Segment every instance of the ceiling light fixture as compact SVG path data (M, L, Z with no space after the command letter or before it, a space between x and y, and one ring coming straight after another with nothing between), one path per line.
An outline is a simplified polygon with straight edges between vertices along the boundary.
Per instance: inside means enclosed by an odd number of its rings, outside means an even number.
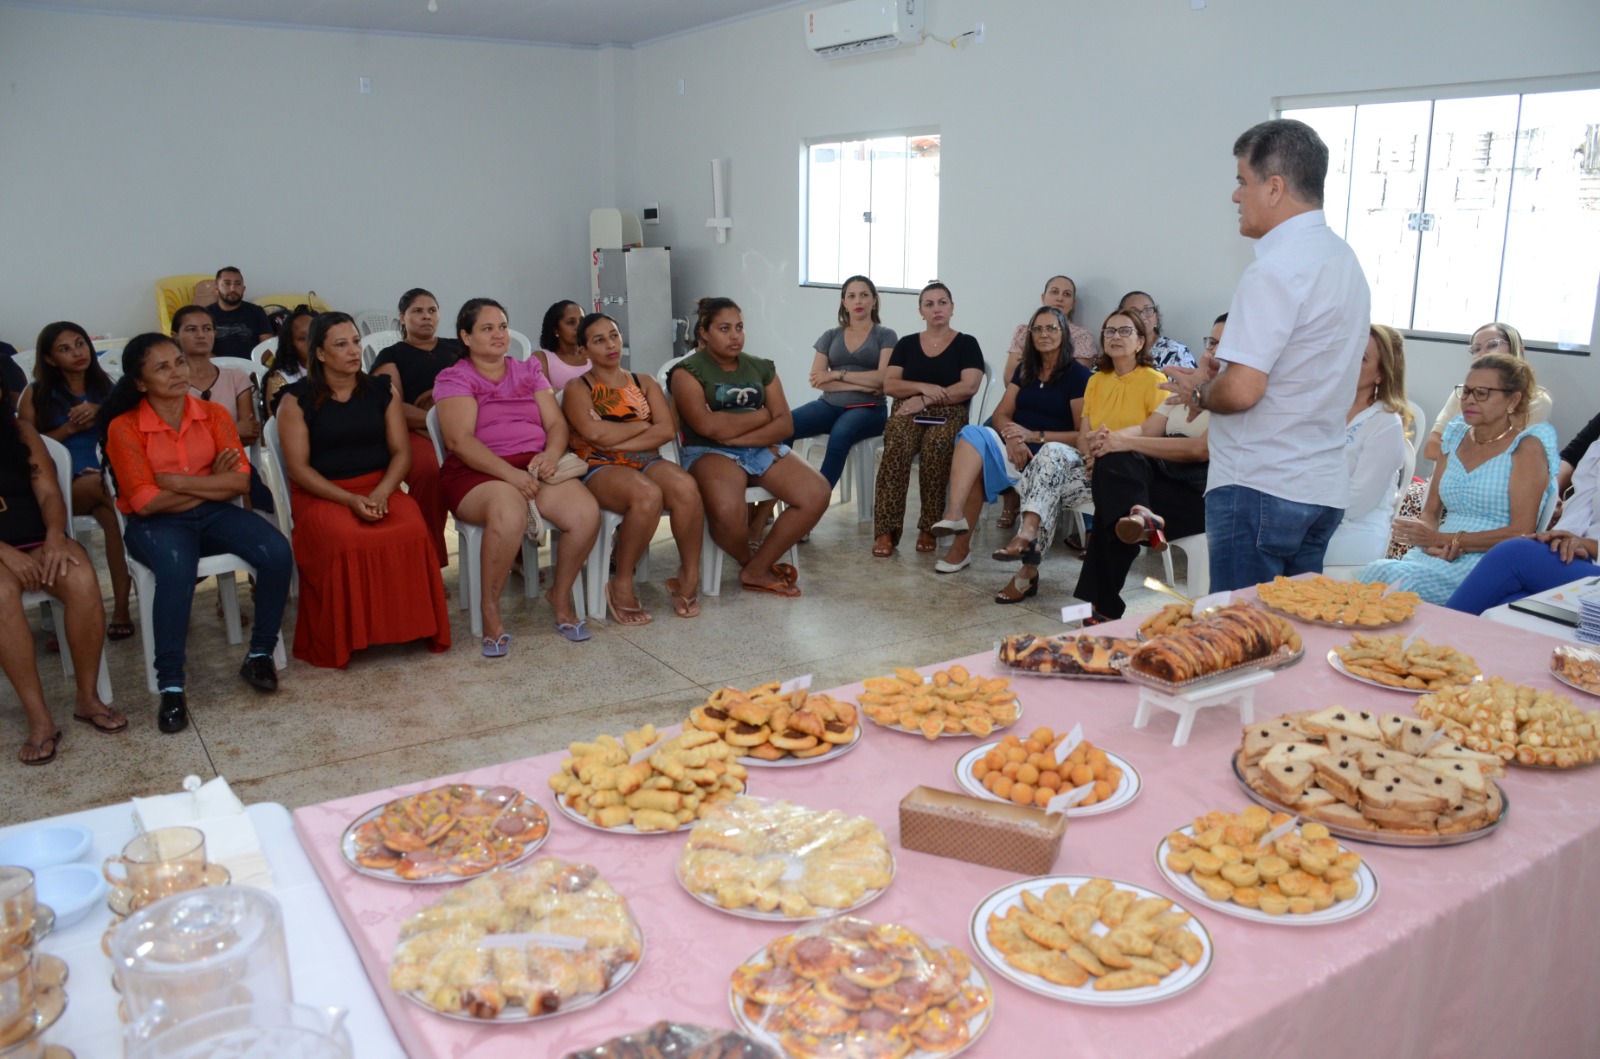
M437 13L438 9L438 5L437 0L429 0L428 5L428 10L432 13Z

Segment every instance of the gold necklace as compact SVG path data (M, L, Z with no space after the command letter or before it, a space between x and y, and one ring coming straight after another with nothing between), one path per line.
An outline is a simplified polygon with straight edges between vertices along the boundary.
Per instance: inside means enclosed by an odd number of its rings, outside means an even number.
M1472 428L1472 440L1480 446L1484 446L1496 443L1509 435L1515 428L1514 423L1509 423L1506 429L1494 438L1486 442L1481 440L1476 433L1477 427Z

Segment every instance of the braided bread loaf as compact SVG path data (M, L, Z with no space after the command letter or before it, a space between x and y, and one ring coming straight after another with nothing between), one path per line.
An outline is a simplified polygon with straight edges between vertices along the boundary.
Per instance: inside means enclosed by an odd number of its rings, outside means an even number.
M1292 625L1283 619L1240 601L1227 606L1211 616L1151 640L1133 653L1130 664L1136 670L1173 683L1183 682L1266 657L1286 645L1297 651L1302 644Z

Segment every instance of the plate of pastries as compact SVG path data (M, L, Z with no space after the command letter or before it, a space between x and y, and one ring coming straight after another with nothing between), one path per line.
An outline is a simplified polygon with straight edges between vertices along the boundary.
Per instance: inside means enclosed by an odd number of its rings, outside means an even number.
M1163 606L1160 610L1145 617L1138 627L1138 639L1145 641L1175 631L1193 623L1195 619L1192 604L1175 602Z
M863 733L855 705L805 690L780 692L780 683L770 682L744 692L730 687L718 689L685 720L685 728L712 732L737 750L739 762L748 767L793 767L836 758L854 748Z
M1393 690L1420 694L1483 679L1481 671L1473 658L1450 646L1435 645L1425 640L1404 638L1398 634L1366 635L1357 633L1350 644L1331 649L1327 657L1330 666L1343 675L1364 683Z
M341 836L340 850L347 863L359 873L388 881L424 884L452 882L523 861L541 847L548 836L551 821L542 806L519 790L507 786L446 785L389 801L357 817Z
M986 1031L993 1016L993 991L981 968L961 949L897 924L878 923L854 916L841 916L775 939L733 971L729 1002L740 1028L777 1047L792 1059L852 1056L952 1056L968 1049Z
M672 1022L662 1020L645 1029L615 1037L599 1045L566 1054L563 1059L693 1059L781 1059L777 1052L745 1035L731 1031Z
M1495 676L1489 682L1446 689L1421 697L1415 708L1419 716L1440 726L1450 739L1474 750L1493 754L1506 763L1530 767L1565 769L1590 765L1600 758L1600 711L1580 711L1564 694L1513 684Z
M1093 789L1065 812L1068 817L1099 815L1123 807L1136 798L1143 784L1140 775L1127 760L1083 740L1076 744L1062 761L1056 751L1069 738L1069 732L1055 733L1051 728L1039 728L1024 740L1013 734L970 750L959 759L954 769L958 783L969 795L1001 802L1045 808L1052 798L1087 786Z
M730 801L743 792L748 771L735 759L738 752L709 731L688 730L665 740L652 724L622 736L620 740L604 733L592 741L569 743L569 754L549 781L559 810L576 823L596 830L632 835L672 833L694 822L716 806Z
M1502 823L1510 803L1494 779L1503 774L1501 758L1452 741L1440 726L1420 717L1378 713L1335 705L1313 712L1292 713L1244 726L1241 747L1234 760L1235 775L1252 799L1269 808L1298 814L1326 824L1332 834L1361 841L1400 846L1446 846L1485 837Z
M1550 672L1557 680L1589 695L1600 696L1600 651L1563 644L1552 652Z
M1000 974L1021 987L1050 998L1094 1006L1136 1006L1171 998L1197 985L1210 970L1214 955L1212 940L1204 925L1171 899L1134 884L1079 875L1053 875L1023 880L995 890L977 905L969 926L978 955Z
M588 1007L620 988L635 973L643 954L643 936L626 902L591 866L544 857L518 869L489 873L452 890L404 921L390 967L390 986L415 1004L447 1017L472 1022L515 1023L547 1018Z
M930 740L953 737L986 737L1017 722L1023 709L1008 677L982 677L957 663L926 678L918 670L898 666L891 676L870 678L863 682L864 690L858 698L862 712L877 725L892 731L921 735Z
M1368 911L1378 898L1378 879L1359 854L1337 843L1326 825L1313 821L1285 829L1296 817L1252 805L1239 813L1209 812L1164 837L1155 851L1159 873L1186 899L1240 919L1291 926L1314 926L1341 922Z
M1119 663L1123 663L1138 646L1138 641L1086 634L1068 634L1049 636L1019 634L1006 637L996 643L996 667L1027 675L1116 680L1121 679Z
M699 902L740 917L775 921L812 920L859 909L882 894L895 877L895 861L883 831L872 821L836 810L817 811L790 803L743 796L713 810L693 826L676 866L679 883Z
M1306 622L1341 627L1357 627L1373 629L1399 624L1413 617L1422 599L1416 593L1404 591L1389 592L1387 583L1340 581L1320 575L1307 579L1294 579L1279 575L1273 581L1256 585L1257 596L1266 607Z
M1131 655L1122 672L1126 679L1163 690L1188 689L1255 668L1290 665L1304 655L1300 636L1287 621L1241 600L1140 645Z

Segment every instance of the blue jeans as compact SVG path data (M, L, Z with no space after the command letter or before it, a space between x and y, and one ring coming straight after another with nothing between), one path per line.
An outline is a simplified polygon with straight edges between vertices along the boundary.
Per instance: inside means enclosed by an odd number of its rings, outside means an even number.
M278 638L293 566L291 545L274 526L256 514L222 501L205 501L187 512L127 517L125 541L129 555L152 571L157 579L152 609L155 662L158 688L185 687L185 648L199 560L204 556L232 553L254 566L256 573L255 612L249 647L250 653L272 653Z
M1327 544L1343 517L1343 509L1289 501L1245 486L1232 485L1216 488L1206 493L1205 520L1210 556L1210 591L1215 592L1245 588L1284 575L1321 572Z
M841 478L851 448L860 442L883 434L887 417L887 408L881 400L873 407L844 409L819 399L791 410L795 434L789 440L791 444L796 440L828 434L828 441L821 472L831 486L836 486ZM871 482L858 486L871 489Z
M1445 604L1452 609L1476 615L1496 606L1514 601L1582 578L1600 575L1600 565L1579 559L1564 564L1548 544L1524 537L1498 543L1485 555Z

